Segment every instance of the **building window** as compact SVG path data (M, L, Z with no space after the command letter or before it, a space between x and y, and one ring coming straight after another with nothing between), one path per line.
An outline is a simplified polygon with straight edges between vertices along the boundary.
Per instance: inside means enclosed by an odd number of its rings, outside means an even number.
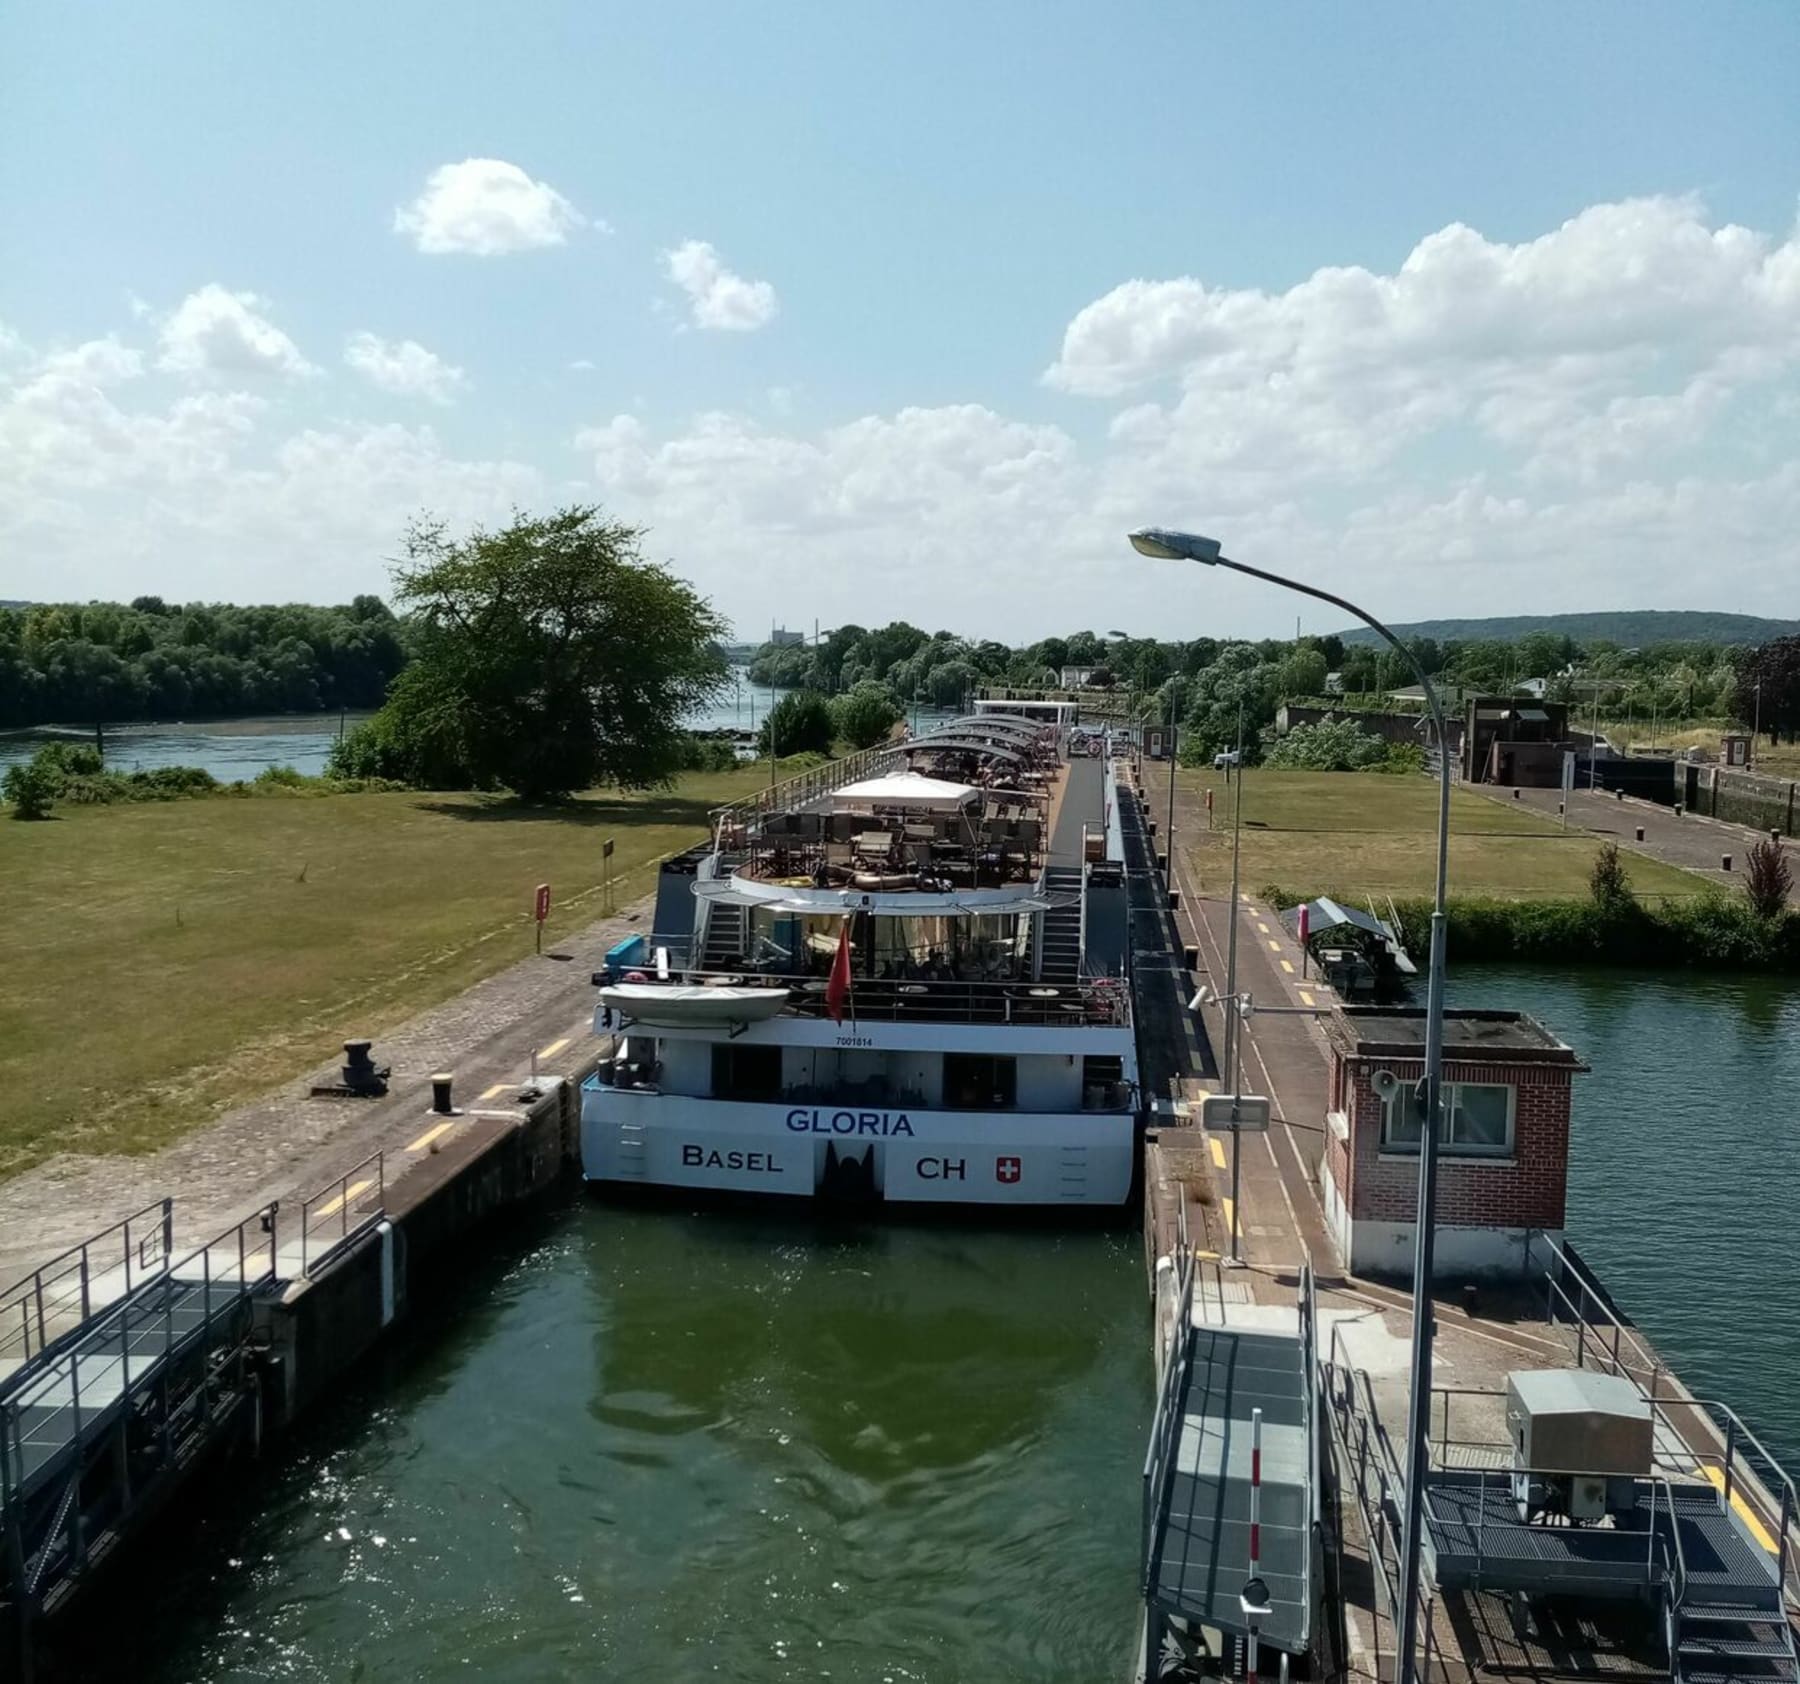
M1011 1057L989 1055L946 1053L943 1060L944 1105L948 1109L971 1110L1012 1108L1016 1102L1016 1060Z
M1441 1151L1474 1155L1507 1155L1512 1151L1515 1089L1507 1084L1445 1083L1443 1087L1443 1113L1439 1135ZM1389 1151L1417 1151L1422 1126L1423 1106L1415 1084L1407 1083L1384 1104L1382 1148Z

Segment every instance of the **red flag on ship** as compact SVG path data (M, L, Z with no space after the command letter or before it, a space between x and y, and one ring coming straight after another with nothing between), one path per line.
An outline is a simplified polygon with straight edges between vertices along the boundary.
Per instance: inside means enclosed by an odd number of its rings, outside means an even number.
M827 984L824 998L827 1011L835 1022L841 1023L845 1006L850 999L852 989L851 948L849 933L849 921L845 920L840 929L840 936Z

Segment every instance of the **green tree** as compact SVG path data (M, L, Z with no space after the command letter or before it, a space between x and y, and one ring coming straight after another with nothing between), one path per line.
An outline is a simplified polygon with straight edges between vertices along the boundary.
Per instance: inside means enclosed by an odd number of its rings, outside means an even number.
M686 749L683 715L718 691L726 676L715 646L726 630L722 619L687 585L640 557L640 529L608 520L593 506L573 506L544 518L517 515L507 527L454 540L438 520L419 521L407 534L405 560L395 568L396 595L416 613L416 677L368 728L373 742L428 743L476 786L504 786L536 801L603 783L636 789L666 783L680 770ZM376 775L419 777L418 762Z
M1749 652L1739 664L1732 704L1735 715L1744 725L1759 726L1775 744L1784 732L1792 739L1800 738L1800 636L1777 638Z
M1264 765L1277 768L1343 772L1373 768L1386 761L1388 746L1384 740L1362 730L1352 720L1327 720L1317 724L1297 726L1276 741L1264 756Z
M833 712L837 734L854 749L870 747L884 740L902 717L901 711L884 685L864 681L833 703Z
M758 744L760 753L788 756L805 752L830 752L834 739L834 722L830 706L824 697L812 690L796 690L783 695L770 710L759 729Z

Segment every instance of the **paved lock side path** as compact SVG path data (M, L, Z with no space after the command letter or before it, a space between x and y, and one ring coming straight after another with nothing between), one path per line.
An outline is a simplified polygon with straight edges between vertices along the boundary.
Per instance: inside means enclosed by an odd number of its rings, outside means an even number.
M342 1055L145 1156L61 1154L0 1184L0 1289L23 1278L52 1257L165 1196L173 1196L176 1252L207 1242L277 1199L297 1223L299 1204L379 1149L386 1152L389 1184L434 1146L441 1152L484 1121L490 1129L514 1115L513 1097L529 1076L532 1052L538 1050L540 1075L575 1075L594 1057L592 976L610 946L647 923L652 902L640 896L628 905L397 1026L376 1038L371 1057L391 1069L389 1093L379 1100L312 1097L313 1083L336 1080ZM461 1116L442 1132L430 1112L432 1074L455 1074L454 1103ZM345 1040L362 1033L354 1019L342 1025Z

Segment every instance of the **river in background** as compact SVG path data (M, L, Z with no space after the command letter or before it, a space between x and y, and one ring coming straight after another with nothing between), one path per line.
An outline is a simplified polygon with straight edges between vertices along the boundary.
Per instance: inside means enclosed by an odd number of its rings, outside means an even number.
M107 727L105 737L108 766L122 772L176 765L200 766L222 782L252 780L267 767L285 764L306 775L320 775L341 728L351 728L368 715L350 712L346 715L278 716L193 723L142 723ZM689 718L690 729L754 731L783 692L749 682L745 669L733 669L732 682L717 700ZM94 741L91 727L46 727L0 734L0 769L28 759L45 741ZM943 710L921 711L920 722L948 717Z
M619 1208L579 1194L489 1253L453 1302L431 1312L204 1525L189 1531L107 1616L109 1652L76 1676L157 1684L234 1684L247 1680L729 1678L744 1684L826 1679L942 1684L1122 1677L1135 1628L1139 1478L1151 1406L1148 1318L1139 1239L1131 1232L889 1222L833 1226L806 1212ZM1584 1255L1696 1393L1729 1400L1778 1453L1800 1462L1800 1116L1800 984L1756 980L1488 967L1453 974L1452 1002L1529 1009L1594 1066L1577 1087L1569 1227Z

